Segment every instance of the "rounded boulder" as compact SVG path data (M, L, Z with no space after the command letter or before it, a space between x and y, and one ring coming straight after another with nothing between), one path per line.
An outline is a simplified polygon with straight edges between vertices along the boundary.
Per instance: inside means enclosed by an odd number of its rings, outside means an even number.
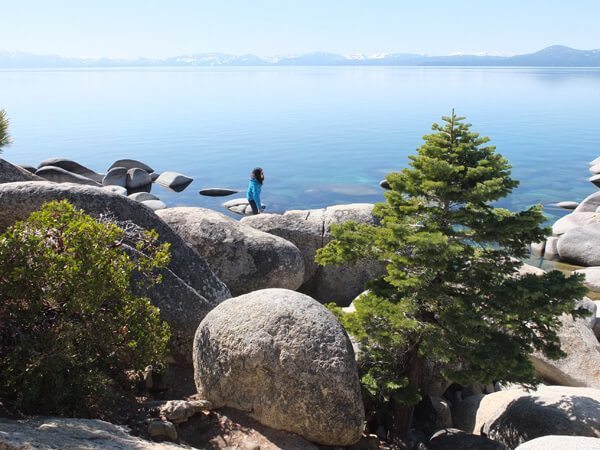
M230 289L233 295L239 295L263 288L283 288L295 290L302 284L304 275L304 263L301 252L294 244L280 237L263 232L242 224L220 213L209 209L194 207L176 207L156 211L157 215L171 226L184 240L204 257L214 272Z
M306 295L283 289L266 289L224 301L209 313L200 324L195 336L193 356L196 386L201 397L209 401L216 407L228 406L246 412L265 426L298 434L311 441L326 445L351 445L360 439L363 424L364 413L355 358L349 338L336 318L322 305Z

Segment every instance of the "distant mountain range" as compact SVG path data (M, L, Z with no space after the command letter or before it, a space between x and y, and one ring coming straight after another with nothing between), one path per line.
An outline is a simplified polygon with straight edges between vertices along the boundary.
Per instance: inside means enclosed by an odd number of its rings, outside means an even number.
M138 58L128 59L106 58L72 58L50 55L36 55L17 52L0 52L0 69L31 68L86 68L109 67L156 67L179 66L183 67L238 66L510 66L533 67L600 67L600 50L579 50L559 45L555 45L530 54L510 56L470 55L431 56L415 54L396 53L375 55L358 55L346 56L330 53L318 52L295 56L264 58L249 54L245 55L232 55L217 53L203 53L158 59Z

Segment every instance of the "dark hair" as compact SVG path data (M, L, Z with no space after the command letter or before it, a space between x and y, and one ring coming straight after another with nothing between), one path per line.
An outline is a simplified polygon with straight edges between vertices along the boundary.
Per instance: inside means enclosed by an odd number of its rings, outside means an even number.
M263 170L261 167L257 167L252 170L251 177L255 179L262 185L264 181L264 177Z

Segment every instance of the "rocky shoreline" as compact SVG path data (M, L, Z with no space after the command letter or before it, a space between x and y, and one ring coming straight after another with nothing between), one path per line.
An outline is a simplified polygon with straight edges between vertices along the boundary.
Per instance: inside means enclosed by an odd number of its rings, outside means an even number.
M314 261L316 251L331 241L331 225L351 220L376 225L370 204L333 205L323 209L287 211L282 214L263 214L236 221L221 213L197 207L166 208L148 195L153 182L179 189L192 183L190 178L173 172L155 176L152 168L138 161L120 160L111 166L106 175L98 174L75 162L54 158L35 168L20 168L0 159L0 232L52 199L66 199L96 218L110 216L114 221L156 230L160 241L171 244L172 261L163 274L163 284L141 293L149 298L174 331L170 347L174 366L164 387L148 370L146 403L155 397L153 407L135 419L144 425L139 431L142 437L174 442L157 444L129 434L121 427L97 420L53 418L0 419L0 448L16 449L28 444L36 448L85 448L95 438L102 448L196 448L199 433L206 437L203 448L347 448L358 449L385 448L386 428L371 417L366 427L355 352L346 332L322 303L332 301L347 308L362 293L365 281L385 272L380 264L367 260L340 267L318 267ZM600 448L600 325L598 303L584 297L580 304L591 311L591 317L577 320L563 315L560 335L566 358L554 361L537 354L531 355L537 375L547 384L529 392L518 386L480 385L463 386L444 380L432 385L417 408L415 432L407 439L407 447L425 449ZM553 233L543 244L532 244L532 254L588 267L577 271L584 274L589 290L600 293L600 192L577 204L563 204L574 211L554 224ZM176 386L193 365L195 384L178 393ZM229 409L238 422L227 422L220 413ZM520 273L540 273L541 269L524 265ZM210 420L228 425L208 427Z

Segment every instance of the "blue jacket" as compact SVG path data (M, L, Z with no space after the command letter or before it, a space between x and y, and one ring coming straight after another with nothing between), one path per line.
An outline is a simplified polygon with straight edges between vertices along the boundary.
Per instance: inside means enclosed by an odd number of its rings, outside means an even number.
M252 178L249 182L249 185L247 191L247 201L253 200L256 204L256 205L259 210L263 207L260 199L260 195L262 186L256 179Z

